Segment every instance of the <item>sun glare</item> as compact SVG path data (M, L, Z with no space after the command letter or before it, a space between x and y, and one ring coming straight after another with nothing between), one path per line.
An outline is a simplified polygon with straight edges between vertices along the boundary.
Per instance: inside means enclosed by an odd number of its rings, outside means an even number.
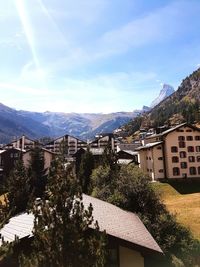
M52 17L48 10L44 4L42 0L37 0L38 4L39 4L41 9L45 15L48 19L48 23L49 23L52 29L54 29L55 33L58 34L58 35L60 39L60 41L63 41L61 42L66 43L66 38L65 38L63 33L62 33L54 19Z
M39 60L37 56L37 53L35 47L35 42L33 33L31 24L27 15L25 4L24 0L15 0L15 3L20 19L23 26L24 31L29 45L32 55L35 66L38 69L40 69L40 65Z

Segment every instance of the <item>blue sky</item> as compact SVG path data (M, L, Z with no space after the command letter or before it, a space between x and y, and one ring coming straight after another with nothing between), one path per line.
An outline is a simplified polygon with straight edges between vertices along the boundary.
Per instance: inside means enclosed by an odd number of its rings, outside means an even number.
M200 66L200 0L194 0L156 0L37 0L0 0L0 87L1 93L0 102L13 108L35 111L84 112L101 112L105 113L119 111L130 111L140 108L144 105L150 105L151 101L157 96L163 83L168 83L177 88L181 81Z

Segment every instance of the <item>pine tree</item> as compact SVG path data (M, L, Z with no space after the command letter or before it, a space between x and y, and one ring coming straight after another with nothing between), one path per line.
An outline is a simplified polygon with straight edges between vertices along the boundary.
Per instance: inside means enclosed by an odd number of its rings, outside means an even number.
M18 160L15 164L14 168L11 172L8 178L7 183L7 190L8 192L6 197L7 197L8 202L9 210L12 215L26 210L28 201L29 201L30 191L30 181L25 168L22 160Z
M112 169L111 170L115 171L118 168L117 159L118 161L116 153L113 150L110 143L109 142L107 146L106 146L102 155L102 163L104 166L108 166Z
M44 168L45 161L44 160L44 154L41 148L37 145L31 152L31 159L29 163L29 173L30 177L31 193L34 198L37 197L42 197L44 193L47 180L46 170Z
M38 205L34 204L33 212L35 216L33 236L34 238L31 256L22 256L21 261L21 266L48 267L97 267L104 266L104 250L105 244L103 234L98 231L99 230L98 223L94 223L92 215L92 208L91 204L86 210L83 204L81 195L74 177L66 171L63 164L59 160L55 160L51 167L48 179L49 183L47 188L48 192L48 201L43 199ZM89 229L93 224L93 230Z
M89 147L86 152L81 156L81 161L78 174L79 181L82 189L82 192L86 193L86 194L90 192L91 186L91 184L90 177L94 168L94 159L93 154L89 151Z

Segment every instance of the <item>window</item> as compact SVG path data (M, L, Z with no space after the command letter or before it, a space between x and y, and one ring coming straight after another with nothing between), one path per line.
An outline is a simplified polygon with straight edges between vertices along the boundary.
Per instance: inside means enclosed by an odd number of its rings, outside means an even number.
M14 157L17 158L18 158L18 153L14 153Z
M10 155L10 156L12 159L14 155L13 154L12 152Z
M158 146L157 149L160 150L161 150L161 146Z
M181 167L182 169L186 169L187 167L187 162L181 162Z
M178 136L178 140L181 141L185 141L185 137L183 136Z
M192 132L192 130L191 129L187 129L186 132Z
M173 156L172 158L172 162L175 163L179 162L179 158L177 156Z
M196 146L196 152L200 152L200 146Z
M196 162L200 162L200 156L197 156L196 160L198 161Z
M159 173L163 173L163 169L159 169Z
M158 160L163 160L163 157L158 157Z
M185 148L185 142L184 141L180 141L179 144L179 148Z
M149 172L149 169L147 167L147 172Z
M188 158L189 162L195 162L195 157L193 156L189 156Z
M198 174L200 174L200 167L198 167Z
M186 158L187 155L185 151L181 151L180 154L180 158Z
M148 157L146 157L146 160L148 160Z
M200 140L200 136L195 136L195 140Z
M151 160L151 157L149 157L149 160Z
M180 129L175 130L178 132L184 132L184 130Z
M190 170L190 175L196 175L196 168L194 167L190 167L189 172Z
M188 136L186 137L187 141L192 141L193 140L193 136Z
M194 152L194 147L192 146L188 146L187 150L189 151L187 152Z
M176 176L180 175L180 171L178 167L174 167L173 170L173 175Z
M171 148L171 152L174 153L178 152L178 148L176 146L172 146Z

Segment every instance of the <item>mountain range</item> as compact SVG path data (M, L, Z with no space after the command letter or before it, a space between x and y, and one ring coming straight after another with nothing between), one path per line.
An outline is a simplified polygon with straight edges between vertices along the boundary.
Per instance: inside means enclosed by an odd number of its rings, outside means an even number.
M98 113L71 113L49 112L32 112L13 109L2 104L0 104L0 143L6 143L24 134L31 138L36 139L43 137L51 137L53 138L67 134L75 136L85 140L87 139L91 139L98 133L112 132L116 129L143 113L148 111L152 108L145 106L140 110L135 110L132 112L117 112L108 114ZM158 97L154 102L155 103L164 99L168 96L172 87L168 85L164 85Z

